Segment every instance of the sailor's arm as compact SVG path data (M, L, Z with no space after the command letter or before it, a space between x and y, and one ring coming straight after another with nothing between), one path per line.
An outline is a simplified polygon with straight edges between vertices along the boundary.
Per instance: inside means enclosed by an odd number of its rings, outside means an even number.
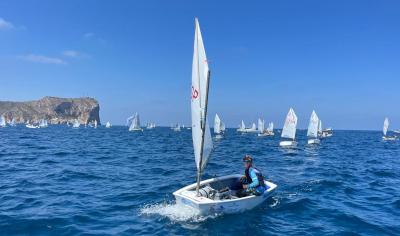
M254 188L258 186L259 185L259 181L257 177L257 176L253 170L251 171L250 172L250 176L252 180L252 183L248 185L248 188Z

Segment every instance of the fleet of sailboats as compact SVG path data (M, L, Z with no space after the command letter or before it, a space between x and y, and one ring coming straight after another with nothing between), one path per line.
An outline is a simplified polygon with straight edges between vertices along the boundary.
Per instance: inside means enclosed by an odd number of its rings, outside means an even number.
M297 117L293 109L291 107L286 117L284 125L281 136L283 140L281 141L279 145L283 147L288 147L295 146L297 145L297 141L296 143L295 139L297 124Z
M258 132L257 127L255 123L252 123L251 127L250 128L246 128L244 121L242 119L240 126L239 124L239 129L238 127L237 132L246 133L256 133Z

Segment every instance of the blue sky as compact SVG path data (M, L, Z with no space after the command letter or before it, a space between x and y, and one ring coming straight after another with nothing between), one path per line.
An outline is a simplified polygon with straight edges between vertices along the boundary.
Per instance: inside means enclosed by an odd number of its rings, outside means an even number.
M242 118L248 124L261 116L267 121L274 121L277 127L281 127L289 107L293 107L299 118L299 127L304 129L314 108L325 125L340 129L381 129L384 117L390 117L392 128L400 128L400 26L399 1L209 1L81 1L77 0L61 1L30 1L12 0L0 2L0 100L31 100L46 96L76 97L91 96L100 101L102 122L109 120L115 124L123 124L128 116L135 112L139 112L143 121L155 121L159 124L168 125L177 122L190 124L190 85L195 15L199 18L212 75L209 103L209 114L219 113L220 117L231 127L236 127Z

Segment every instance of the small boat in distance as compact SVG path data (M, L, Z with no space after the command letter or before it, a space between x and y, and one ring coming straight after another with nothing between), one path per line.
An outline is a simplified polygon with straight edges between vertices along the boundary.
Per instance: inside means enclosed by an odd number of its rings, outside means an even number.
M239 124L239 128L236 130L239 132L245 132L246 127L245 126L244 122L242 119L240 126Z
M293 109L291 107L286 117L284 126L282 130L281 136L284 140L281 141L279 145L283 147L293 147L297 145L297 141L296 143L295 138L297 123L297 117Z
M39 123L39 128L47 128L48 127L48 123L47 120L43 119L41 119L41 121Z
M246 128L243 119L240 125L238 130L237 128L238 133L239 132L246 133L257 133L258 131L255 123L252 123L252 124L250 128Z
M327 128L322 130L322 126L322 124L320 124L321 127L319 128L323 131L321 131L321 135L320 136L321 138L330 137L333 135L333 129L331 128Z
M156 127L155 123L151 122L146 124L146 129L154 129Z
M320 142L320 140L318 138L318 130L320 122L318 117L314 110L313 110L311 115L308 127L307 134L308 140L308 144L319 144Z
M127 119L127 124L129 128L129 131L143 131L143 130L140 125L140 121L139 114L136 112L135 114Z
M75 119L73 122L72 128L76 129L80 127L80 123L79 123L78 119Z
M272 136L274 135L273 128L273 122L270 122L267 128L268 129L263 129L263 131L257 135L260 137L267 136ZM263 125L263 128L265 123L263 119L262 121L262 127ZM260 127L260 118L259 121L259 130L261 130Z
M26 124L26 128L34 129L39 128L41 128L37 125L35 125L28 120Z
M94 120L94 128L97 128L98 124L97 120Z
M180 132L181 131L181 127L179 123L178 122L175 126L171 127L172 130L176 132Z
M5 117L3 116L1 116L0 119L0 128L3 128L7 126Z
M216 134L215 138L218 139L222 138L224 136L222 135L225 129L225 124L221 121L219 116L218 115L218 114L215 115L214 124L214 134Z
M15 118L12 118L12 119L9 123L10 126L15 127L16 125L16 123Z
M383 135L382 139L385 141L392 141L397 140L397 136L388 136L387 134L389 126L389 119L386 117L384 121L383 130Z
M111 123L108 121L105 126L107 128L111 128Z
M210 73L198 22L196 17L195 24L195 37L192 70L192 93L191 102L192 124L192 136L194 153L197 170L197 182L182 188L173 193L178 204L184 205L193 208L197 214L204 215L219 213L236 213L251 209L257 206L266 200L275 189L278 186L268 181L264 181L266 188L265 192L259 196L251 195L241 198L236 196L236 192L242 189L239 182L242 175L229 175L201 181L201 177L207 165L213 146L210 130L207 119L208 94L209 90Z

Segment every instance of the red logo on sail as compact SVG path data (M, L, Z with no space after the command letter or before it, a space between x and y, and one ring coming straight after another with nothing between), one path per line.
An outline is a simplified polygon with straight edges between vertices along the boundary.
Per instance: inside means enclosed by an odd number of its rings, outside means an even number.
M198 92L192 85L192 99L196 99L198 96Z

